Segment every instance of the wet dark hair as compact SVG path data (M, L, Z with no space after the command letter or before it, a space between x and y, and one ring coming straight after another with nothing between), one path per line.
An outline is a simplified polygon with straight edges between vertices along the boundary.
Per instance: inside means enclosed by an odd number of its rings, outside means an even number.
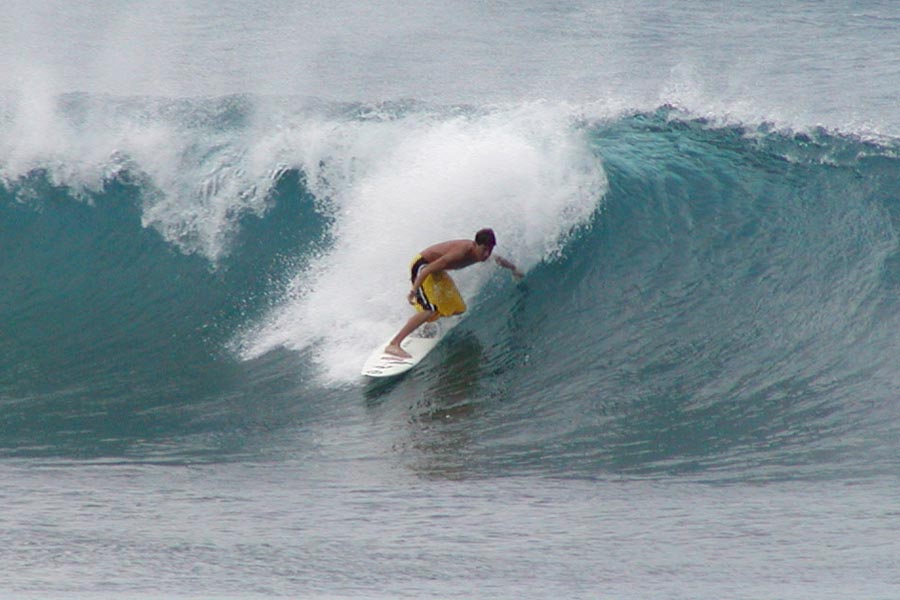
M492 229L488 228L485 228L478 231L475 236L475 243L479 245L486 246L494 247L496 244L496 238L494 233Z

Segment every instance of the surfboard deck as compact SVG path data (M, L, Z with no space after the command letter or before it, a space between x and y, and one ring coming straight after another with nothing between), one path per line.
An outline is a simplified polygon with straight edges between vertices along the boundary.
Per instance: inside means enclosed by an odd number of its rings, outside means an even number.
M401 343L401 347L413 356L409 358L403 358L384 353L384 348L388 345L389 339L378 346L372 353L363 365L361 374L370 377L391 377L407 372L419 363L439 343L446 333L446 329L438 322L424 324L411 334Z

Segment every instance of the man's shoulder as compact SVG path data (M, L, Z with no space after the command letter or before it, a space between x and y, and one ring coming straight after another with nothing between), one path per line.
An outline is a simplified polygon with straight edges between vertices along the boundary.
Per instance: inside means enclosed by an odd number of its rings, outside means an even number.
M471 240L453 240L453 250L461 253L466 254L472 251L475 247L475 243Z
M461 260L472 257L474 252L475 244L470 240L454 240L445 253L448 257L458 261Z
M429 248L423 253L423 257L430 263L438 263L438 268L452 270L462 268L474 263L475 259L473 252L474 244L468 240L451 240L433 246Z
M432 261L444 256L460 256L470 252L475 244L469 240L449 240L432 245L425 249L422 254L432 257Z

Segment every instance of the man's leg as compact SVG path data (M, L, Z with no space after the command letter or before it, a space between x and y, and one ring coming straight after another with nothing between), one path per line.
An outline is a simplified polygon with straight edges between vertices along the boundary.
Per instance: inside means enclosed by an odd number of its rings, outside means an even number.
M403 358L409 358L411 355L401 348L402 341L411 333L434 316L436 311L425 310L423 311L417 311L397 334L389 343L385 350L386 354Z

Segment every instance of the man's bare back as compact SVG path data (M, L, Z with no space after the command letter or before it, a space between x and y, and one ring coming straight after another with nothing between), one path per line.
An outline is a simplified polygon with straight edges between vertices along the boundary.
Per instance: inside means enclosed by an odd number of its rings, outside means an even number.
M477 246L473 240L451 240L432 245L424 250L420 254L424 260L431 264L441 262L440 267L433 270L457 270L485 260L477 250Z

